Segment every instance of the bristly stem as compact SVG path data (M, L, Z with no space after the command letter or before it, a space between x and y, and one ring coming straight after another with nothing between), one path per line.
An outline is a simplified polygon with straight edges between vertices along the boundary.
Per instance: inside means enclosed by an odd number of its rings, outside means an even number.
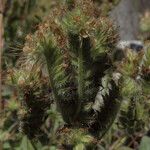
M83 51L80 45L79 53L78 62L79 66L78 71L79 78L78 79L78 89L79 99L82 100L83 98L83 84L84 76L83 78L84 73L83 66L83 52L81 51Z
M46 60L47 64L46 62L49 76L49 79L50 85L52 89L53 96L57 103L58 101L58 97L54 84L51 72L50 65L52 64L49 64L49 63L46 56L45 55Z
M46 47L44 50L44 55L46 62L48 72L50 85L52 90L53 96L57 104L59 100L58 96L57 91L54 84L52 72L52 68L51 70L52 65L49 59L50 59L49 56L48 52L47 52L50 47Z
M78 53L78 106L75 117L77 117L77 116L80 111L84 95L84 67L83 62L84 64L83 60L84 62L83 57L83 52L82 45L82 41L80 38L80 47Z

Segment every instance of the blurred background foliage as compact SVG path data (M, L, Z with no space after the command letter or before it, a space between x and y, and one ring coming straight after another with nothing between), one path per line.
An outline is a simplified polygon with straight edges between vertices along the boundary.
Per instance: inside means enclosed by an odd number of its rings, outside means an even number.
M25 113L23 111L21 102L19 101L20 93L18 93L18 89L13 85L8 84L8 81L5 74L12 74L12 67L16 66L17 60L22 53L22 49L24 44L26 35L29 33L34 33L38 26L54 7L58 5L62 5L65 1L61 0L40 0L42 1L34 0L5 0L5 7L3 15L4 17L4 38L5 42L4 47L2 61L2 67L3 71L2 80L3 87L2 88L2 101L3 109L0 113L0 149L9 150L54 150L58 149L71 150L69 149L78 150L92 149L103 150L131 150L135 149L144 150L149 150L150 146L150 97L144 97L140 100L136 100L132 99L129 101L125 99L123 102L120 113L116 120L111 128L101 141L98 141L84 132L75 129L72 131L70 131L62 125L64 124L60 114L56 110L55 106L52 102L51 109L47 111L47 117L46 121L42 124L41 131L41 135L33 140L30 140L27 136L22 134L19 129L21 125L19 120L20 114ZM139 28L140 28L140 34L139 36L145 44L145 46L149 46L150 36L150 11L146 11L144 15L142 15ZM99 12L103 13L103 15L107 15L110 10L118 4L119 0L95 0L97 6L99 4Z
M37 28L38 24L43 20L45 16L48 16L48 12L49 12L51 8L58 4L59 1L44 0L40 1L34 0L13 0L15 1L10 0L6 0L5 2L4 17L4 28L5 32L4 35L5 39L5 43L4 54L3 52L4 58L3 63L4 67L5 67L11 64L13 66L14 66L19 53L20 53L23 46L25 40L25 36L29 33L33 33Z

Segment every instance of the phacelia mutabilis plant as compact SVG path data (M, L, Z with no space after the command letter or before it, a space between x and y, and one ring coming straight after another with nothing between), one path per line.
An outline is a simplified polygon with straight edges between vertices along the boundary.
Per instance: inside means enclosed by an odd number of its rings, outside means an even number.
M30 95L23 91L23 101L25 101L32 111L31 115L38 110L35 109L42 109L39 107L42 103L40 99L44 101L49 98L44 98L43 96L49 94L51 101L55 102L58 110L61 114L63 119L69 127L78 129L83 128L91 134L98 137L102 137L107 130L109 129L117 114L121 104L123 97L131 98L141 91L141 83L150 78L146 76L145 72L149 74L149 61L147 58L149 54L149 50L143 57L144 51L137 53L130 50L126 50L123 60L117 61L115 60L114 55L116 51L116 45L118 41L118 36L117 29L109 19L105 17L97 16L95 13L95 6L90 0L82 1L77 0L71 9L65 6L54 9L46 21L39 25L39 29L32 35L27 35L25 45L23 49L23 55L20 70L26 73L24 77L19 77L17 82L20 87L27 87L27 91L30 91ZM50 87L46 94L46 91L39 95L35 92L39 90L43 91L47 88L41 86L38 88L40 77L45 78L47 83ZM28 105L31 101L35 101L38 106L33 110L34 104ZM42 113L48 108L44 105ZM22 85L19 78L24 79ZM36 74L38 74L38 78L35 78ZM36 90L28 90L34 88ZM137 78L139 75L141 78ZM23 86L25 85L31 85L29 86Z

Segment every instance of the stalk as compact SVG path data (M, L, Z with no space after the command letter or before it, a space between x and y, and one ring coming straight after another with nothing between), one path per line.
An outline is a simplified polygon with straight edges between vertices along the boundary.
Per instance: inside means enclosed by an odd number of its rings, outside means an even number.
M81 108L82 103L84 96L83 98L84 94L84 73L83 58L83 49L81 47L82 43L81 42L80 47L78 54L79 54L78 59L78 66L79 64L78 69L78 99L79 97L78 101L78 105L77 110L75 116L76 118L79 113Z
M4 41L3 36L4 29L3 28L3 14L4 6L3 2L4 4L3 0L0 0L0 71L1 72L2 72L2 67L1 69L2 64L1 60L1 56L3 48ZM2 91L1 86L0 87L0 110L1 112L3 108L1 107L3 107L1 93L1 89ZM0 72L0 84L1 85L2 83L1 80L1 73Z
M51 67L51 65L49 61L49 59L46 54L44 54L46 61L47 68L49 76L49 78L50 86L52 90L53 96L57 104L58 104L58 100L59 100L57 93L57 91L54 85L52 74L51 71L52 73L51 69L50 65Z

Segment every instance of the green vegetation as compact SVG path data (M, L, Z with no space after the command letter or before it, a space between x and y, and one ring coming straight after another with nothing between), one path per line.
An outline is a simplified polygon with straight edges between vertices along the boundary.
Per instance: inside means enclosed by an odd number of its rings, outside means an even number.
M150 141L149 135L150 129L149 130L150 94L150 45L146 43L146 49L136 52L130 49L123 50L124 56L122 59L116 60L115 56L117 52L116 47L119 37L117 29L107 16L108 12L113 6L117 4L117 1L103 1L98 4L89 0L80 0L74 1L70 0L58 2L50 1L46 7L44 2L37 3L37 1L23 1L15 0L10 6L8 15L5 20L5 43L9 46L4 48L3 59L3 70L8 73L3 80L4 87L2 96L5 109L1 112L0 135L0 144L4 150L54 150L58 149L71 150L97 150L109 149L116 150L131 150L139 148L141 150L148 150ZM13 48L17 41L24 45L18 48ZM19 16L16 20L12 18L12 24L9 26L12 15ZM18 53L13 58L9 55L9 50L13 50L12 54ZM102 14L97 14L95 10L105 12ZM26 18L20 21L21 16ZM18 11L13 13L16 7ZM106 4L109 8L105 8ZM19 28L16 24L20 24ZM37 15L35 11L39 12ZM44 16L49 13L47 17ZM31 33L26 35L29 31Z

